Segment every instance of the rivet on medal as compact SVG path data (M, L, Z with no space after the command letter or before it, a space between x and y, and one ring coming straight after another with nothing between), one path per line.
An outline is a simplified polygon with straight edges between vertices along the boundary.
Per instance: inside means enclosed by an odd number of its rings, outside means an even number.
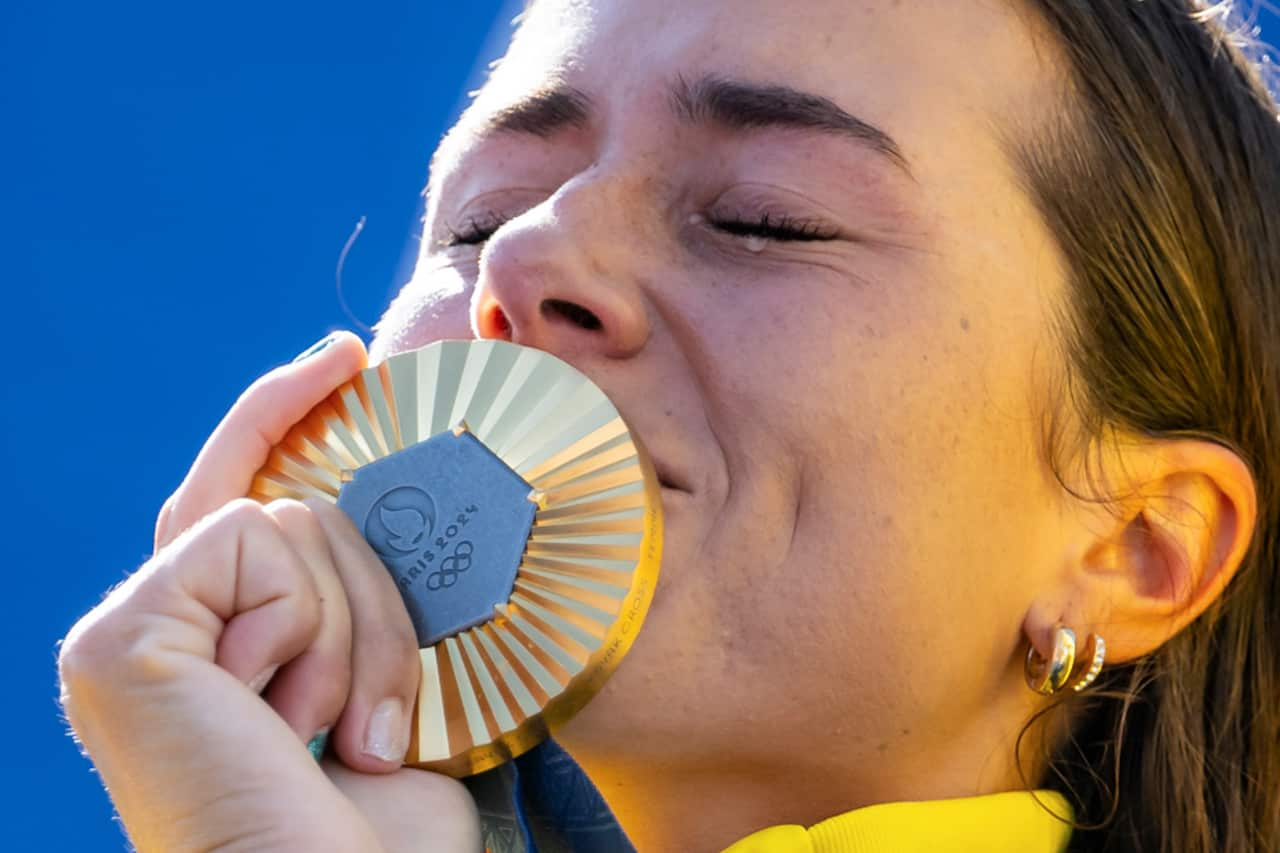
M319 497L334 502L348 515L394 578L418 635L422 672L406 764L460 776L484 771L530 750L574 715L602 687L633 643L653 595L661 554L661 494L654 469L643 448L604 393L576 369L546 352L499 341L445 341L392 357L337 389L283 438L253 481L250 497L260 500Z

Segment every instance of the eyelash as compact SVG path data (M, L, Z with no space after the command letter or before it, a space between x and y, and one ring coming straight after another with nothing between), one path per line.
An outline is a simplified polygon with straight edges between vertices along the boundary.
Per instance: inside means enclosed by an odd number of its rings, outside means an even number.
M785 215L771 215L766 213L752 219L736 217L731 219L707 219L709 225L733 236L744 237L757 237L782 242L815 242L835 240L837 233L815 222L795 219Z
M467 224L459 231L447 226L449 236L441 241L442 246L449 248L461 246L481 245L491 236L508 220L490 212L480 217L472 217L467 220Z
M780 242L817 242L834 240L838 236L835 232L817 223L794 219L785 215L773 215L766 213L756 218L707 219L707 224L734 237L755 237ZM491 212L481 217L471 217L460 231L448 228L449 236L441 241L445 248L480 245L487 241L507 220Z

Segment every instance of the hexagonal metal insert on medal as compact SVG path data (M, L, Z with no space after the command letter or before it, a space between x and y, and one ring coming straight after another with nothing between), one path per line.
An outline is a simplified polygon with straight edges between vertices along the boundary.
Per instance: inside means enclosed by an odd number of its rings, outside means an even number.
M493 618L495 606L508 602L537 508L532 487L462 425L360 467L342 487L336 504L349 516L393 576L405 602L422 648Z

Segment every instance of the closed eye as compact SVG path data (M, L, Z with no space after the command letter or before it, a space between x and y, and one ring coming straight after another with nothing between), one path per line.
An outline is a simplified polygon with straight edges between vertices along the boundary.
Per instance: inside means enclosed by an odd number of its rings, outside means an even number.
M708 223L714 228L734 236L762 238L782 242L805 242L828 241L836 239L839 235L835 230L815 222L797 219L783 215L773 215L766 213L756 218L743 218L709 219Z
M448 235L439 241L439 245L444 248L450 248L462 246L474 246L483 245L508 220L495 213L489 212L476 217L469 218L465 224L459 228L447 227Z
M714 228L732 236L761 238L781 242L809 242L830 241L838 238L838 232L819 223L785 216L766 213L754 218L734 217L705 220ZM491 212L469 218L461 228L448 227L448 236L439 241L442 247L479 246L487 242L508 219Z

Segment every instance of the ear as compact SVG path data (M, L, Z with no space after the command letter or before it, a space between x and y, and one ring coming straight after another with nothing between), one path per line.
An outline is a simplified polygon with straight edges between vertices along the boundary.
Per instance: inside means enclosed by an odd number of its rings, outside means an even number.
M1256 493L1253 478L1246 464L1232 450L1209 441L1193 439L1143 440L1118 447L1113 458L1129 484L1100 525L1082 525L1081 560L1070 576L1059 612L1077 617L1061 619L1083 636L1091 630L1104 636L1108 661L1124 662L1152 652L1204 612L1222 594L1247 553L1256 521ZM1035 641L1052 630L1052 626L1027 625Z

